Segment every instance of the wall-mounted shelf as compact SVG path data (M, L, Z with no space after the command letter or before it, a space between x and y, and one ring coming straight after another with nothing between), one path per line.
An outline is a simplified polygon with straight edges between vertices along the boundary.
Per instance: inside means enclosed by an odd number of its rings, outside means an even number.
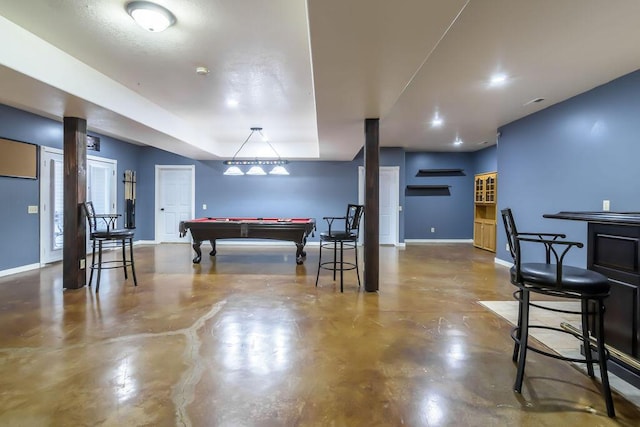
M450 185L406 185L405 196L450 196Z
M415 177L422 177L453 176L465 176L464 169L454 169L419 169Z

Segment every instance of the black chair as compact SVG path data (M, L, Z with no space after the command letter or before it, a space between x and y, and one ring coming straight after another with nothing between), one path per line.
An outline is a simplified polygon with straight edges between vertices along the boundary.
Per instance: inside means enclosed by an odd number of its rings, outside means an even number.
M124 270L125 280L128 279L127 267L131 266L132 273L134 282L134 286L137 286L133 253L133 243L134 231L131 229L115 229L117 218L121 215L117 214L96 214L92 202L88 201L83 204L84 211L86 215L90 231L90 238L92 242L92 261L90 267L91 271L88 285L91 286L94 271L97 267L97 275L96 294L99 290L101 274L102 269L117 268L122 267ZM122 259L103 261L102 257L103 249L117 248L115 247L122 247ZM130 259L126 258L126 246L129 245L130 255ZM96 244L98 248L98 259L96 263Z
M361 205L349 204L346 215L341 217L322 217L327 221L328 227L328 231L320 233L320 246L318 268L316 279L316 288L318 284L320 269L333 270L333 280L336 281L336 272L340 271L340 289L343 293L343 279L344 271L355 269L359 288L360 286L360 280L358 268L358 259L357 250L360 221L365 208ZM322 250L331 248L333 252L333 259L330 261L322 262ZM344 262L344 250L354 250L355 262ZM338 228L334 226L334 221L344 222L344 228Z
M521 393L526 360L527 349L556 359L579 363L586 363L589 376L594 377L593 363L598 362L600 369L602 395L606 403L608 417L616 417L608 378L607 363L609 352L605 349L604 322L604 299L609 296L610 286L607 277L595 271L564 265L563 260L570 249L574 247L583 248L583 243L564 240L567 235L554 233L523 233L517 231L512 211L508 208L501 211L506 232L509 249L515 263L511 270L511 283L518 288L513 294L519 305L517 325L510 334L514 340L513 362L517 362L517 371L514 391ZM546 329L570 334L582 342L584 358L569 358L532 346L529 342L529 330L534 328ZM529 319L530 306L557 312L581 315L582 325L581 333L556 327L530 324ZM531 293L580 301L581 311L562 310L531 302ZM522 247L531 244L544 245L546 259L544 263L523 262ZM589 337L589 326L591 321L591 330L595 330L595 339ZM594 340L597 353L597 357L591 352Z

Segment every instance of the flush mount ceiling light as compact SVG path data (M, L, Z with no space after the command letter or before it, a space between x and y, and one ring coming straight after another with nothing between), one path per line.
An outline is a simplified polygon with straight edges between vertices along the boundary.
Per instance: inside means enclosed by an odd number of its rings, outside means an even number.
M176 17L167 9L154 3L146 1L134 1L127 3L126 8L127 12L134 20L138 25L147 30L153 32L159 32L163 31L170 26L176 23Z
M236 152L231 160L225 161L222 163L230 167L224 172L224 175L244 175L245 173L241 170L239 166L251 166L245 175L266 175L266 173L262 167L263 166L273 166L273 169L268 173L272 175L289 175L289 173L283 165L289 164L287 160L283 160L273 146L262 132L262 128L258 127L252 127L249 135ZM249 160L236 160L237 155L247 143L252 136L256 132L260 135L263 141L268 144L277 157L275 160L263 160L259 159Z

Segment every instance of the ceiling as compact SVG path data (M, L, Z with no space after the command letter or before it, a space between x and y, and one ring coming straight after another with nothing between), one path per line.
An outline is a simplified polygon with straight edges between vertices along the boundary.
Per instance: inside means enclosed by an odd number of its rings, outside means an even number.
M352 160L364 144L364 118L380 118L380 146L403 147L410 151L475 151L495 143L496 128L640 68L640 0L409 0L155 0L175 14L178 23L161 33L150 33L137 26L125 11L126 0L0 0L0 102L60 121L65 116L86 117L89 130L138 144L153 146L196 159L231 159L253 127L260 126L283 158L318 160ZM252 138L237 158L276 156L267 145ZM508 76L503 86L493 86L488 82L496 72ZM430 125L435 113L444 120L441 128ZM209 75L196 74L198 66L208 67Z

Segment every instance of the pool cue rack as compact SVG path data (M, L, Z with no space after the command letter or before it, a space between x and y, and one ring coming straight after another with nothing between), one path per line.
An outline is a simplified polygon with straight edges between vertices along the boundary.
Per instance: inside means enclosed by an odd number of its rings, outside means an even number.
M124 177L125 207L125 228L130 229L135 229L135 209L136 187L136 175L135 171L131 170L126 170L124 173Z

